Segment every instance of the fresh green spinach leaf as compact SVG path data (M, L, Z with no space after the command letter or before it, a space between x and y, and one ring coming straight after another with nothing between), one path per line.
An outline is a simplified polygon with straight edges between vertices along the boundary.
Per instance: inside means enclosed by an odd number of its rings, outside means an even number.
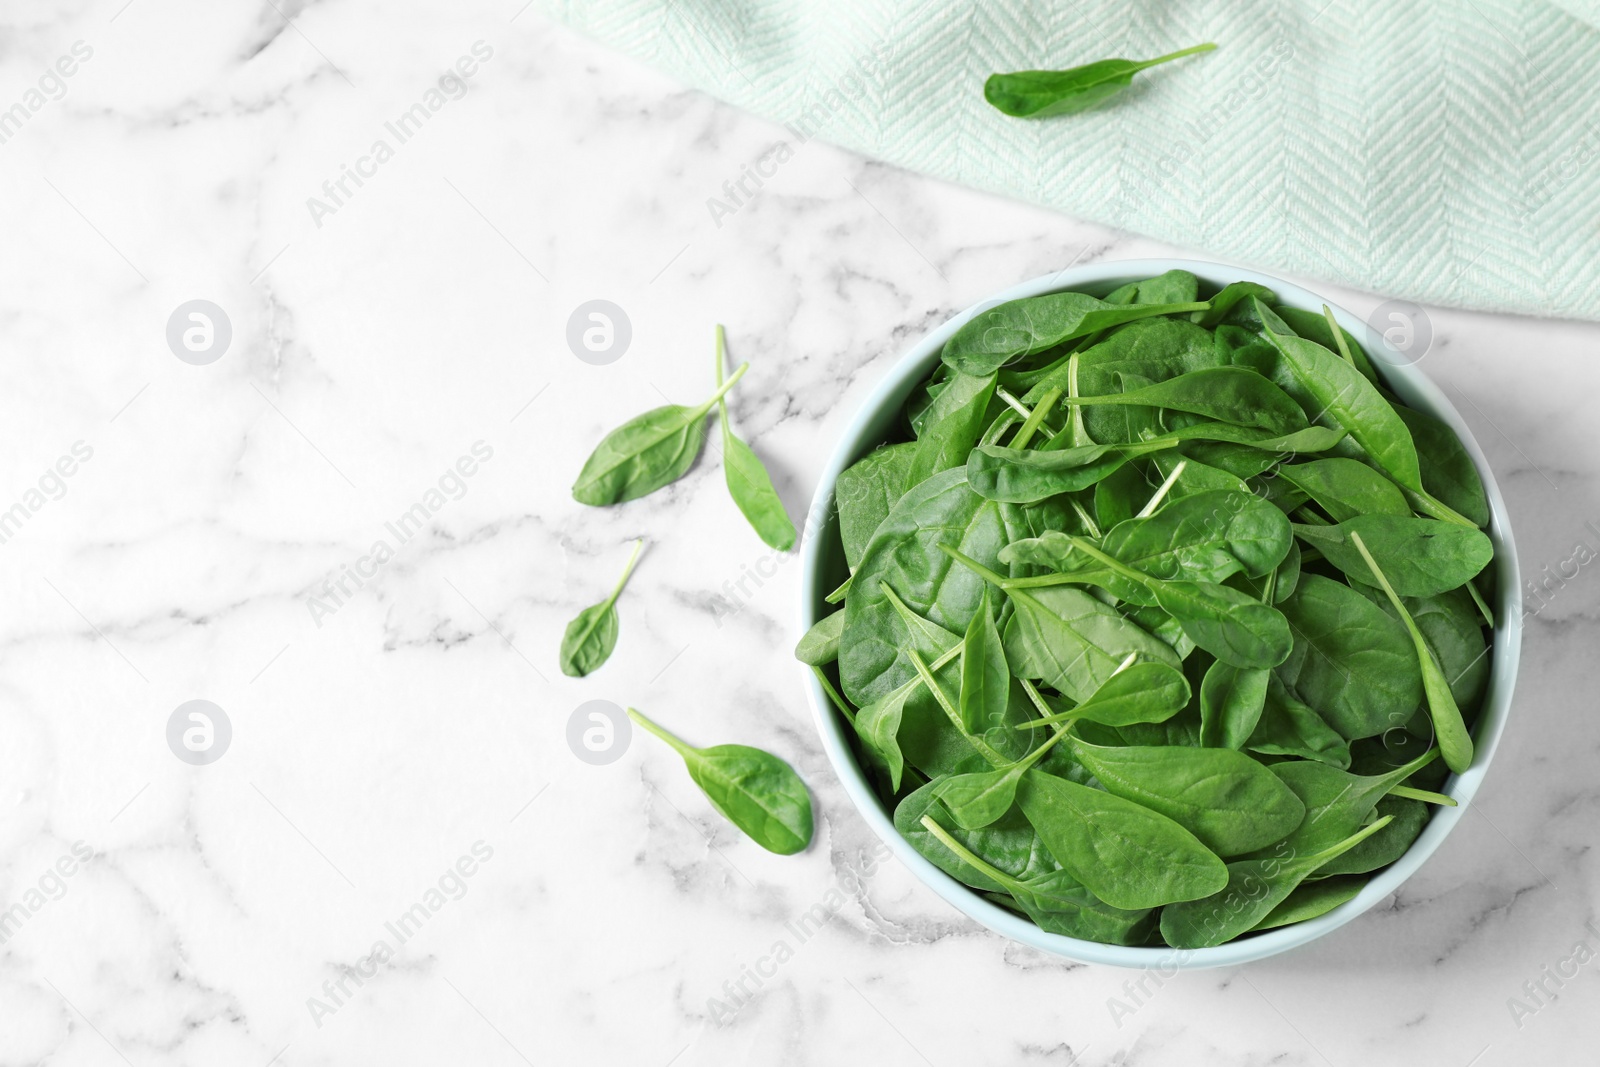
M1055 293L1009 301L977 314L957 331L945 345L942 359L952 370L981 379L1020 358L1105 329L1141 319L1206 309L1206 303L1112 305L1081 293Z
M985 98L994 108L1011 117L1037 118L1078 113L1098 105L1128 87L1137 72L1193 54L1214 50L1216 44L1206 43L1144 61L1107 59L1060 71L1035 70L993 74L987 79L984 89Z
M693 464L704 444L703 424L712 408L730 391L748 369L748 363L738 367L707 401L696 407L669 405L654 409L632 419L605 436L587 460L572 489L578 503L601 506L633 500L653 492L681 478Z
M1401 596L1426 598L1464 586L1481 572L1493 556L1492 542L1478 529L1432 519L1366 513L1332 525L1295 524L1294 533L1306 545L1315 548L1352 581L1372 585L1379 584L1353 540L1357 535L1380 565L1393 588Z
M810 797L805 785L787 762L761 749L733 744L700 749L689 745L630 706L626 711L634 722L659 737L682 756L693 781L702 790L715 808L760 846L781 856L800 852L809 844L813 833L813 817Z
M720 395L717 400L722 430L724 470L727 485L735 504L768 546L784 553L793 547L796 537L795 529L764 465L747 443L734 434L731 427L725 395ZM716 328L716 380L719 391L724 383L725 331L720 323Z
M795 655L801 662L811 666L822 666L837 660L843 631L844 612L838 611L824 617L811 627L796 646Z
M585 677L605 663L613 651L618 637L619 625L615 604L631 574L643 545L641 538L636 543L622 574L610 594L604 601L583 610L568 625L564 633L560 654L560 665L563 673L572 677Z
M1032 769L1024 775L1018 794L1019 804L1051 855L1099 899L1116 908L1136 910L1207 896L1220 890L1227 883L1227 870L1221 859L1178 823L1139 804Z
M1205 898L1178 903L1163 909L1160 926L1164 940L1174 948L1193 949L1218 945L1255 928L1314 871L1388 826L1387 816L1354 833L1350 837L1319 852L1261 859L1236 861L1227 865L1227 884L1222 890Z

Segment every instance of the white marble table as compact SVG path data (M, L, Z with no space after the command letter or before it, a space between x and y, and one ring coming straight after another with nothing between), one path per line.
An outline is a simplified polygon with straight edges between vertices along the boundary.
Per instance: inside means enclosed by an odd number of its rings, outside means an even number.
M1069 262L1184 252L875 164L811 141L731 216L713 219L706 202L788 136L505 3L186 4L108 0L5 11L0 109L23 103L0 150L7 233L0 265L0 510L13 514L0 555L0 872L0 1063L70 1065L887 1063L1493 1065L1592 1059L1598 963L1553 979L1578 942L1600 949L1595 920L1600 577L1573 561L1600 547L1594 420L1600 327L1430 309L1436 339L1423 365L1460 405L1488 453L1515 514L1525 573L1556 578L1531 619L1515 716L1486 787L1454 836L1398 896L1321 943L1245 969L1154 979L1046 958L977 929L881 854L825 763L791 659L798 565L765 550L735 512L711 463L665 493L616 510L579 507L566 488L600 432L640 409L709 392L713 322L727 323L733 355L754 365L732 408L798 518L835 433L912 337L986 293ZM590 698L640 705L697 742L753 741L789 756L814 788L820 826L812 849L792 859L762 853L711 812L668 750L641 735L609 766L582 763L566 743L569 715ZM604 594L639 536L650 543L622 603L622 641L612 664L585 682L561 677L554 654L566 619ZM578 360L564 340L570 314L592 298L624 308L633 334L623 358L602 367ZM180 704L202 698L224 709L232 741L208 766L175 759L167 724ZM174 358L167 320L189 300L213 301L232 324L228 349L205 366ZM1382 297L1318 287L1364 314Z

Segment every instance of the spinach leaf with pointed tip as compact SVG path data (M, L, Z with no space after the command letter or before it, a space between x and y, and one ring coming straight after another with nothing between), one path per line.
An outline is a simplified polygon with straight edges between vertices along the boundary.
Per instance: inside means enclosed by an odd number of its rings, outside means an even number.
M1421 478L1424 491L1481 528L1489 526L1490 517L1488 501L1478 469L1461 441L1451 428L1434 416L1397 404L1395 410L1410 432L1419 456Z
M1264 324L1266 337L1302 387L1301 402L1308 414L1329 418L1343 428L1378 468L1403 487L1420 493L1422 488L1419 463L1414 443L1403 420L1372 383L1351 364L1319 344L1294 335L1280 317L1255 298L1254 305Z
M691 467L704 445L703 425L710 411L747 371L748 363L738 367L705 403L693 408L673 404L654 409L632 419L605 436L587 460L572 489L576 501L593 506L616 504L645 496L681 478Z
M763 464L746 442L734 435L731 427L725 395L719 395L717 402L721 421L725 480L736 505L767 546L786 553L795 544L796 532ZM720 323L716 328L716 381L719 391L724 383L725 331Z
M1431 816L1428 805L1420 801L1391 794L1378 801L1375 812L1378 817L1390 816L1393 820L1384 830L1322 867L1313 875L1314 879L1327 879L1335 876L1365 874L1387 866L1400 858L1420 836Z
M1213 422L1182 427L1152 439L1116 444L1098 444L1059 448L1049 447L1054 441L1039 449L1020 449L991 445L975 447L967 459L966 474L971 488L984 498L1015 503L1036 503L1058 494L1086 490L1133 459L1179 446L1189 440L1223 440L1274 452L1316 452L1331 448L1343 438L1343 432L1316 426L1277 437L1268 432Z
M1410 635L1419 664L1426 700L1436 737L1446 763L1453 772L1462 773L1471 765L1474 752L1472 739L1446 679L1421 631L1400 599L1388 578L1365 544L1361 532L1351 532L1351 540L1389 600Z
M953 375L952 379L933 401L906 472L905 490L909 490L935 474L961 465L982 435L996 387L996 375L973 376L962 373Z
M968 626L963 643L959 707L963 725L969 733L980 734L991 728L1003 725L1010 702L1011 674L1006 660L1001 636L995 622L990 602L990 589L986 586L981 604Z
M1230 283L1210 299L1208 310L1194 313L1193 320L1203 327L1214 328L1220 324L1237 305L1254 297L1259 298L1270 303L1275 301L1276 295L1269 289L1256 283L1243 281Z
M1037 118L1078 113L1098 105L1128 87L1137 72L1193 54L1214 50L1216 44L1206 43L1144 61L1107 59L1060 71L1035 70L993 74L985 81L984 96L991 106L1011 117Z
M1162 662L1142 662L1118 670L1082 702L1066 710L1022 723L1022 729L1033 729L1081 721L1116 727L1145 723L1162 723L1184 709L1191 697L1190 685L1179 670Z
M844 612L838 611L824 617L811 627L796 646L795 655L801 662L811 666L821 666L835 661L838 657L844 622Z
M1317 852L1344 839L1369 821L1378 803L1394 789L1438 756L1438 749L1431 749L1415 759L1382 774L1370 776L1358 775L1314 761L1286 761L1267 768L1303 803L1305 814L1298 826L1271 849L1264 849L1255 859L1287 851L1299 854Z
M1266 767L1248 755L1230 749L1169 746L1098 746L1076 738L1070 740L1072 753L1110 794L1138 803L1177 822L1220 857L1240 855L1268 845L1293 832L1306 814L1301 800Z
M1351 538L1358 534L1398 594L1410 597L1431 597L1463 586L1479 574L1493 557L1493 544L1479 529L1427 518L1366 513L1332 525L1294 524L1295 537L1318 551L1353 582L1377 586L1378 582Z
M735 744L722 745L701 749L689 745L630 706L626 711L632 720L667 743L682 756L693 781L703 791L714 807L761 847L783 856L801 851L810 843L813 831L813 817L810 797L805 785L787 762L761 749Z
M615 604L631 574L643 545L641 539L636 541L633 550L621 576L607 599L582 611L569 624L564 632L560 655L560 665L563 673L572 677L585 677L605 663L613 651L618 637L619 625Z
M1025 756L1007 765L983 771L954 775L939 779L935 793L944 804L957 824L968 829L976 829L995 823L1011 809L1023 774L1043 757L1066 735L1058 732Z

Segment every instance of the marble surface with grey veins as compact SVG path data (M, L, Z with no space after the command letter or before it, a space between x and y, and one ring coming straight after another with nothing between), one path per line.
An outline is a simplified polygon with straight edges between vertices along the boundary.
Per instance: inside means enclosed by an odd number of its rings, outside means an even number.
M0 189L7 209L0 289L0 1062L7 1065L626 1064L1498 1065L1588 1061L1599 1036L1595 829L1600 803L1594 652L1600 624L1600 467L1594 435L1600 326L1428 310L1433 339L1422 364L1466 414L1512 506L1524 571L1546 585L1530 602L1523 680L1497 763L1459 830L1401 891L1355 923L1298 952L1236 970L1143 975L1051 959L976 928L883 855L825 763L791 653L797 609L797 557L766 551L729 502L714 452L672 489L614 510L575 505L567 486L601 432L641 409L709 394L713 322L727 324L732 355L753 365L731 408L799 518L837 432L913 338L987 293L1074 262L1190 253L894 170L811 141L717 103L506 3L102 2L12 6L0 15ZM694 742L755 742L790 758L816 793L818 835L798 858L764 854L710 810L673 754L647 736L615 737L607 764L567 739L574 710L591 699L641 706ZM646 538L613 661L587 681L562 677L555 654L566 619L607 593L635 537ZM566 339L573 312L594 299L621 308L631 336L610 363ZM706 203L759 159L784 156L755 195L714 221ZM1303 281L1364 315L1383 299Z

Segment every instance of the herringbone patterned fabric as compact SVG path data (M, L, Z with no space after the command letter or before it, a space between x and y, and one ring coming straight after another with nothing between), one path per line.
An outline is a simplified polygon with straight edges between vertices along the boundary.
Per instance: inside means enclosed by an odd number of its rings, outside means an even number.
M1600 73L1600 4L1590 0L1197 0L1185 4L1145 0L1013 0L976 4L881 0L537 0L553 16L731 103L876 158L1224 256L1429 303L1600 319ZM1076 117L1030 122L1003 117L982 101L982 80L996 70L1067 67L1106 57L1147 58L1203 41L1216 41L1219 51L1150 70L1111 105ZM886 56L864 77L858 63Z

